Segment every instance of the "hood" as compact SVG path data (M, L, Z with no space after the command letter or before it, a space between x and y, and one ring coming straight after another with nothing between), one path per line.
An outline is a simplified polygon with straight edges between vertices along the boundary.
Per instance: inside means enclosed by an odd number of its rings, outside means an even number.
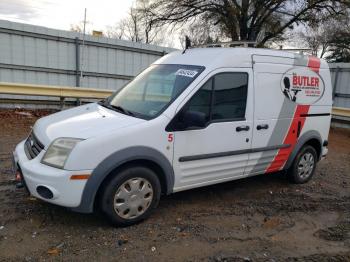
M146 121L141 119L125 115L106 108L101 106L96 103L93 103L62 111L42 118L37 121L33 129L35 134L38 138L45 146L52 142L55 139L61 137L71 137L85 139L96 136L133 125Z

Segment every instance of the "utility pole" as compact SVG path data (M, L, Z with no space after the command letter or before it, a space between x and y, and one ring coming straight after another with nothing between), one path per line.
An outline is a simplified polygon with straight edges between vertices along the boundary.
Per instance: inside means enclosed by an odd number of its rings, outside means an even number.
M81 66L77 65L77 68L80 68L80 74L79 81L77 81L77 82L79 86L83 85L83 79L84 59L85 43L86 25L86 16L87 10L85 7L84 12L83 31L83 36L81 53L80 58L80 65ZM77 60L79 57L79 43L77 38L76 40L76 44ZM78 106L81 105L81 100L78 98L76 101L76 105Z
M80 81L82 84L83 80L83 75L84 63L85 43L86 27L86 18L87 10L85 7L84 13L83 30L83 35L82 46L82 50L80 66Z

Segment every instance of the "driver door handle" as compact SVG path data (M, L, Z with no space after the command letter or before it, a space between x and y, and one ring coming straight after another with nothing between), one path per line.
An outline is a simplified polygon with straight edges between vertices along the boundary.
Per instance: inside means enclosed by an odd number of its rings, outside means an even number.
M248 126L240 126L236 127L236 129L237 132L245 131L249 131L250 127Z

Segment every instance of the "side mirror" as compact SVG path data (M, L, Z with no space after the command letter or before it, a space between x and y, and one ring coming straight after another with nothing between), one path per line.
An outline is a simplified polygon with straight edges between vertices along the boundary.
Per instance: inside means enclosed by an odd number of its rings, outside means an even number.
M186 128L191 127L198 127L202 128L205 127L207 122L205 113L196 111L185 111L182 115L182 120L186 127Z

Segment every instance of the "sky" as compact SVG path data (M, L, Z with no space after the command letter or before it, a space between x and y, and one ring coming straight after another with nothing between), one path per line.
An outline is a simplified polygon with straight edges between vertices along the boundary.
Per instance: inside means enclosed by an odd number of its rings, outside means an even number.
M84 8L87 8L87 12L88 30L104 30L108 26L114 26L118 21L126 16L129 9L135 0L0 0L0 19L43 26L56 29L69 30L71 25L81 23L84 19Z
M87 8L87 31L90 32L93 30L101 31L105 31L108 26L113 26L119 21L128 15L128 11L133 4L135 0L0 0L0 19L43 26L56 29L66 30L70 30L71 25L82 25L84 18L84 9ZM171 46L181 48L178 35L173 35ZM173 39L177 39L175 43Z

